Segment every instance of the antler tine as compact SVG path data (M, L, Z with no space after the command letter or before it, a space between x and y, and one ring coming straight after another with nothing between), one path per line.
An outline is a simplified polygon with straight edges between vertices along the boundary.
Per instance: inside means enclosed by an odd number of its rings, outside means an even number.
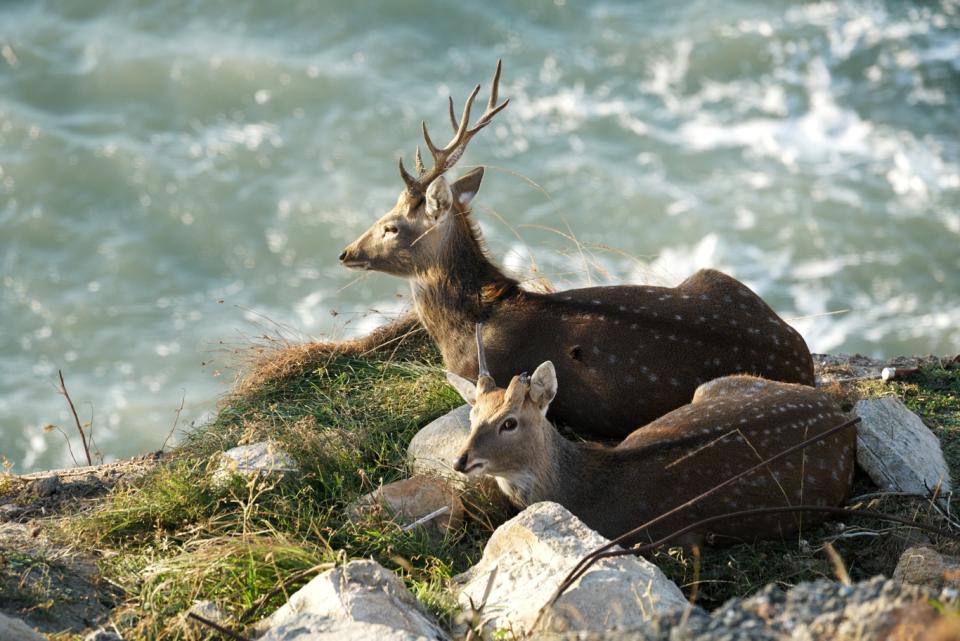
M482 338L482 323L475 323L475 334L478 353L478 379L491 376L487 366Z
M415 168L418 174L422 176L425 172L425 168L423 162L419 146L417 146L415 154Z
M493 109L496 105L498 97L499 85L502 68L502 59L498 59L497 64L491 85L491 92L488 100L487 111Z
M459 128L459 124L456 118L454 109L454 105L452 96L448 96L448 112L452 127L455 133Z
M408 192L415 195L422 194L423 188L417 178L408 173L404 166L402 156L399 160L399 169L401 176L407 187Z

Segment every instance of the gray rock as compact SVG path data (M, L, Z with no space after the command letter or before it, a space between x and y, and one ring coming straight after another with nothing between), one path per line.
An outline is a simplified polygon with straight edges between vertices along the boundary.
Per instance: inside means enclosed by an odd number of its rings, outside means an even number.
M114 631L107 630L103 628L100 628L89 633L84 637L84 641L124 641L121 635Z
M907 583L928 586L939 589L945 587L960 588L960 559L946 556L929 546L920 545L908 548L901 556L893 573L893 579Z
M19 619L8 617L0 612L0 641L46 641L47 637L34 630L25 623Z
M408 460L414 474L429 474L445 476L465 481L466 477L453 469L454 462L470 433L469 405L465 404L438 418L421 429L411 441L408 447Z
M215 469L212 475L212 483L216 486L221 486L226 484L232 479L236 477L247 479L254 477L267 477L297 471L298 467L294 459L277 444L271 441L264 441L253 444L238 446L228 450L219 455Z
M33 488L35 494L42 499L53 495L61 490L63 484L59 476L55 475L51 475L40 479L35 482Z
M893 396L878 399L862 400L856 403L854 411L862 420L857 429L857 458L860 465L882 490L897 491L925 494L939 484L943 493L951 490L950 475L937 438L924 424L920 418Z
M428 637L414 633L404 629L392 627L383 624L335 619L308 613L304 613L285 623L277 625L258 640L261 641L433 641L434 637Z
M318 639L355 639L401 640L426 639L444 641L450 638L423 609L397 576L373 561L352 561L346 565L320 574L291 596L287 603L254 627L258 632L267 632L261 641L304 641Z
M620 630L643 631L655 616L671 611L688 609L688 605L681 591L656 566L641 558L629 556L602 560L586 572L538 622L539 613L569 571L590 551L609 541L592 530L559 504L544 502L535 504L497 529L488 542L480 563L455 579L462 587L458 600L467 615L471 613L471 604L481 604L492 573L496 571L489 594L480 614L484 635L489 638L499 630L510 630L520 636L531 633Z
M357 500L350 508L350 518L356 521L385 517L403 528L419 527L436 534L443 535L459 528L463 522L464 507L459 496L459 492L450 481L438 476L417 475L413 477L385 485Z

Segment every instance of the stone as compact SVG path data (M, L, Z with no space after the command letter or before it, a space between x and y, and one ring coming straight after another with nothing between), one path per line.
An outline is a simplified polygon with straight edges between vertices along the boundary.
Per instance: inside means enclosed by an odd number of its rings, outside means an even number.
M484 604L480 614L484 637L491 638L506 629L520 637L535 632L539 634L561 632L619 630L644 631L653 617L667 612L686 609L688 604L679 588L654 565L643 558L628 556L602 560L593 566L573 584L538 623L538 615L566 575L586 554L608 542L559 504L544 502L532 505L497 529L489 540L479 563L454 579L461 587L458 600L468 618L474 605ZM494 576L487 601L483 604L483 597L494 570Z
M40 479L35 482L33 488L35 494L42 499L53 495L61 490L63 484L59 476L55 475L51 475Z
M928 546L914 546L903 552L893 573L893 578L899 581L912 584L929 586L938 589L946 587L955 588L960 588L960 559L948 557Z
M103 628L98 629L90 632L84 637L84 641L124 641L121 635L114 631L107 630Z
M450 481L436 476L419 475L411 478L387 484L363 496L350 507L350 515L353 520L385 516L406 529L412 527L421 527L430 532L442 535L460 528L463 522L464 508L457 489L452 486ZM424 521L424 520L442 510L446 511Z
M296 471L298 467L294 459L281 449L279 445L271 441L263 441L257 443L235 447L220 454L217 459L216 466L212 476L212 482L214 486L223 486L236 477L247 479L255 477L264 478Z
M464 482L467 477L453 469L454 463L470 432L469 405L465 404L436 419L421 429L413 438L408 447L408 460L413 474L428 474L444 476Z
M375 639L382 641L426 639L438 641L447 641L450 637L424 610L398 577L374 561L359 560L320 574L291 596L287 603L254 627L257 632L266 632L260 641L303 641L319 639Z
M0 641L46 641L47 637L34 630L21 620L16 618L12 618L0 613Z
M950 474L937 438L916 414L912 412L896 397L885 397L878 399L861 400L855 404L854 413L862 419L857 428L857 458L860 465L881 490L907 492L925 495L939 484L943 493L951 491Z

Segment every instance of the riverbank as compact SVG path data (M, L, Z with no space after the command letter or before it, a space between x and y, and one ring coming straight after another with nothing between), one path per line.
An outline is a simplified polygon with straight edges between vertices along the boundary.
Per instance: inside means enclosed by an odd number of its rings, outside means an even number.
M293 346L259 355L246 376L222 402L215 420L195 431L169 454L93 469L0 478L0 609L59 639L81 638L87 629L112 625L127 639L192 639L202 634L185 616L198 600L216 603L230 628L238 630L282 605L289 595L323 568L357 558L372 558L396 574L443 627L453 627L459 608L450 587L452 577L476 564L494 528L510 515L479 492L467 493L464 526L443 539L419 530L403 531L390 521L357 523L348 518L350 503L378 486L406 477L406 446L421 427L462 403L444 381L439 354L416 323L408 319L355 342ZM922 542L950 555L959 553L956 544L933 540L908 528L890 527L863 519L852 519L804 532L802 539L708 550L697 560L674 548L651 558L693 600L709 611L733 597L747 597L769 583L785 586L819 578L836 578L837 565L822 545L829 541L853 581L891 574L903 549ZM920 416L940 440L954 479L960 472L960 369L946 369L936 357L897 359L896 365L921 367L912 377L884 383L879 380L880 362L854 357L818 356L818 374L848 406L857 399L894 395ZM265 440L273 441L296 460L298 471L281 478L214 484L208 468L227 448ZM873 496L860 504L921 522L944 525L930 503L897 496ZM855 495L875 492L868 479L858 478Z

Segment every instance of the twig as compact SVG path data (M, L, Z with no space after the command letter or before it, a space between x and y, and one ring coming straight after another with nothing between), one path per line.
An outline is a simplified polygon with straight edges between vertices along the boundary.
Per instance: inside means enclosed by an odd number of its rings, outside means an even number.
M217 623L199 615L193 612L188 612L187 617L195 620L237 641L251 641L250 639L223 626Z
M619 536L589 553L569 572L542 610L538 620L548 606L553 605L560 597L589 567L603 556L605 552L682 510L714 494L725 487L749 475L790 454L803 449L836 433L859 423L861 419L856 417L794 445L776 454L738 474L714 486L710 489L643 524Z
M58 370L60 385L60 393L65 396L74 417L76 426L80 434L87 462L89 466L93 466L92 460L87 439L82 426L73 402L65 386L64 378L62 370Z
M407 532L412 530L418 526L422 525L437 517L447 513L451 508L446 505L430 513L401 528L402 531Z
M268 601L282 591L286 590L294 583L312 573L328 570L334 567L334 564L329 562L316 565L296 573L289 577L263 596L259 598L246 610L241 615L239 620L243 623L248 622L257 611Z
M175 431L182 411L184 407L185 399L185 390L183 390L181 401L178 408L176 410L175 419L171 428L163 442L160 449L161 453L166 447L168 442L173 435Z

